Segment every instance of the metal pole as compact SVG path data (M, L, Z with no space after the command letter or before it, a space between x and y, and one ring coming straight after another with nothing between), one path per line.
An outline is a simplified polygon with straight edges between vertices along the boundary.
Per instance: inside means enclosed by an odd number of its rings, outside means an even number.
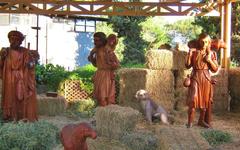
M46 58L45 63L48 64L48 23L46 23L46 48L45 55L46 57L45 60Z
M38 52L38 44L39 30L39 15L37 15L37 27L36 40L36 49Z

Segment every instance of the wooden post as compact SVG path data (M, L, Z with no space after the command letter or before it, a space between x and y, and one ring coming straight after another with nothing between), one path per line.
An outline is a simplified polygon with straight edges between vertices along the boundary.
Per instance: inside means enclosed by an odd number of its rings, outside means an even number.
M224 39L224 21L225 23L224 18L224 5L221 5L220 8L219 13L220 11L221 23L221 39ZM224 50L222 47L220 50L220 63L221 67L223 67L224 61ZM220 1L222 4L224 0L220 0Z
M223 58L223 62L222 67L225 68L229 68L230 66L230 62L231 46L231 10L232 6L230 1L228 0L224 0L224 15L223 13L224 20L224 24L223 39L226 43L227 47L228 48L224 49Z

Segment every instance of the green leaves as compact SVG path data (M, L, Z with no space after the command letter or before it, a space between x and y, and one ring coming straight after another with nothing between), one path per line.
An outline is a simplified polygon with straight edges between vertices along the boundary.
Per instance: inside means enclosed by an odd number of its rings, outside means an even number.
M87 65L83 67L78 68L75 70L71 71L67 71L64 69L65 68L58 65L48 64L46 65L37 65L36 70L36 79L38 84L42 84L47 86L48 91L53 91L55 92L59 90L60 87L61 89L61 83L68 79L73 80L81 80L82 84L83 83L81 87L88 92L91 93L93 87L91 79L93 75L96 70L96 68L91 65Z
M139 24L144 21L145 21L146 17L136 16L137 17L131 16L113 16L115 17L110 17L110 22L112 25L114 32L117 32L119 37L124 37L123 42L124 46L125 45L124 49L122 53L123 55L122 64L129 63L143 63L145 62L145 58L144 56L145 50L148 44L147 45L148 42L142 39L141 35L142 29L141 25Z

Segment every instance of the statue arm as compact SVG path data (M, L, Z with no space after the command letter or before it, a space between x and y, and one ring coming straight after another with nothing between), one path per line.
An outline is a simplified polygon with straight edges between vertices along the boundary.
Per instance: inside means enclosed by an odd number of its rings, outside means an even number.
M7 56L7 48L2 48L0 52L0 68L2 68L4 64L4 61Z
M196 50L195 48L190 48L185 61L185 65L187 69L190 69L192 66L192 61L193 51L197 51Z
M120 67L120 63L117 57L113 51L110 56L111 62L113 62L111 65L112 69L114 69L114 70L119 68Z
M206 60L208 63L211 71L215 73L216 72L218 71L218 65L216 53L212 51L209 55L205 56L207 57Z
M90 52L89 57L88 55L88 59L93 65L94 66L96 67L96 50L94 47Z

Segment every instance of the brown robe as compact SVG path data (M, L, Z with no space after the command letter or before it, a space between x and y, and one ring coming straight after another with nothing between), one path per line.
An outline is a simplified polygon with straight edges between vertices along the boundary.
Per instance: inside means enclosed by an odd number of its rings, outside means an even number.
M209 108L209 102L213 101L212 100L213 92L213 87L211 81L211 77L210 72L212 69L207 63L204 59L204 54L201 53L200 50L196 50L198 51L194 51L193 54L191 62L192 62L190 66L193 68L191 76L191 83L188 92L187 101L187 105L193 108ZM211 59L216 61L216 53L212 51L211 50L210 56L211 54Z
M94 86L93 96L99 101L104 99L106 100L108 104L114 104L115 102L115 89L114 70L118 68L119 66L119 61L118 61L116 56L112 54L110 55L112 56L107 56L108 54L105 48L107 47L101 47L96 50L96 64L97 70L93 78ZM112 63L108 63L106 58L108 57L112 57L108 59L111 59Z
M0 64L0 69L2 81L2 100L1 107L3 114L3 120L13 120L17 121L22 119L29 121L33 121L37 120L37 110L36 91L35 84L36 86L35 78L35 74L34 63L38 56L38 53L27 49L22 47L18 51L7 48L2 49L0 55L1 55ZM33 62L32 66L30 66L29 62ZM5 57L2 55L4 50Z

